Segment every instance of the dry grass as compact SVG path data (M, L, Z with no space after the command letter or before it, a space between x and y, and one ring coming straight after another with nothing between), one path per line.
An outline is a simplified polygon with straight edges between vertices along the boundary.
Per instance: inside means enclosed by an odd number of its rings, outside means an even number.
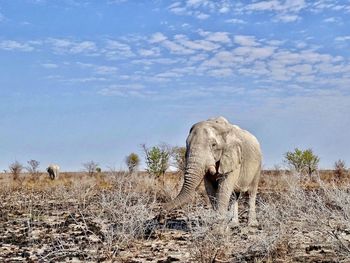
M284 171L263 172L257 206L258 219L261 226L257 229L247 227L247 208L245 195L241 203L240 227L231 227L228 218L218 218L208 205L203 188L199 189L196 199L189 205L168 215L163 224L154 219L160 209L160 204L174 197L181 187L181 176L167 173L165 185L144 173L132 174L112 171L91 176L81 173L61 173L59 180L50 180L47 175L41 174L34 177L24 173L15 182L10 175L0 174L0 256L0 261L19 260L53 262L69 260L83 261L140 262L170 262L177 259L181 262L315 262L349 262L350 246L350 186L348 177L345 181L334 180L332 171L323 172L311 179L304 179Z

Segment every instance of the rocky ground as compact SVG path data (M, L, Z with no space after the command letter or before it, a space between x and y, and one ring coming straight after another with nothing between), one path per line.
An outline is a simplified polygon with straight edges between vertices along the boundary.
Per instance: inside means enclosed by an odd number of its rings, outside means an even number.
M64 184L42 181L40 187L34 187L22 182L21 184L3 183L0 192L0 262L227 262L350 262L350 229L349 218L350 194L348 190L337 191L327 194L334 196L325 199L326 194L319 190L315 191L289 189L288 195L282 195L267 191L260 193L258 199L258 215L261 227L250 229L247 225L245 198L241 201L240 227L232 227L217 221L210 208L198 197L194 206L175 211L161 220L155 219L162 195L150 191L143 180L142 192L136 187L140 182L117 184L104 180L87 180L83 186L79 183L68 183L62 179Z

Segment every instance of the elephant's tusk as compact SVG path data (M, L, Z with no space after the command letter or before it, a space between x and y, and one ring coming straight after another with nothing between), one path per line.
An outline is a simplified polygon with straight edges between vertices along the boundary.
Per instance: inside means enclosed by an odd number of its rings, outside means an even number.
M208 167L208 171L211 175L215 175L216 174L216 170L215 166L210 166Z

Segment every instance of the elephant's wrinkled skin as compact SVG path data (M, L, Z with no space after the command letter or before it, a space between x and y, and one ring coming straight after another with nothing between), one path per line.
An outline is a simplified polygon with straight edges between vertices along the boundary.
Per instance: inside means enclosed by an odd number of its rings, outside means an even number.
M233 223L238 225L238 199L236 193L249 191L249 225L257 225L255 206L258 183L260 176L262 157L259 143L253 135L235 125L230 124L224 117L219 117L196 123L191 129L186 142L187 151L186 154L186 169L184 183L180 192L175 199L164 205L164 209L168 211L174 208L182 205L189 201L194 195L196 189L204 178L207 193L213 207L221 215L225 215L230 209L231 203L233 210Z

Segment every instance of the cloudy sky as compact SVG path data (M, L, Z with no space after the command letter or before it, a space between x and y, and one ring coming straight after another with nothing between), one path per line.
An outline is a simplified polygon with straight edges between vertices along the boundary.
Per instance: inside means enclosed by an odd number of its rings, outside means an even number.
M51 162L59 163L63 170L80 170L83 162L93 160L100 163L102 167L124 168L124 156L133 151L141 153L140 144L145 143L149 146L164 142L174 145L184 145L190 126L196 122L221 115L256 135L261 142L266 169L282 162L283 153L296 147L313 149L321 158L321 168L331 168L335 160L344 159L350 166L350 86L350 1L271 0L267 1L190 0L174 1L156 0L150 1L106 0L0 0L0 169L6 169L15 159L23 163L31 159L40 160L42 168Z

